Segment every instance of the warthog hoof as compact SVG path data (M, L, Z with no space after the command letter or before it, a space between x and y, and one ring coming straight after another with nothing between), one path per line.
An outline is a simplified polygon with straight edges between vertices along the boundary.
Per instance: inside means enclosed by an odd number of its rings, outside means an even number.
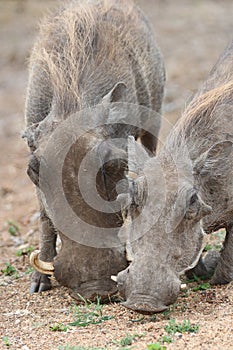
M52 289L51 288L51 282L49 276L41 273L37 271L34 271L32 275L30 290L30 294L37 293L38 291L38 293Z

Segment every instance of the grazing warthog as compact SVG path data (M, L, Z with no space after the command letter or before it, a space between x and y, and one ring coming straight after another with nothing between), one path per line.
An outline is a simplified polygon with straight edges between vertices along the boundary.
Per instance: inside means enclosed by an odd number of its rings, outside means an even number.
M160 52L156 45L149 23L140 10L129 0L84 0L82 1L69 1L66 6L47 18L42 25L40 35L31 55L30 73L26 104L26 115L27 129L25 133L31 153L28 169L28 174L37 187L38 198L40 203L40 253L32 255L31 260L36 270L32 278L31 292L39 292L52 288L48 275L53 273L59 282L85 297L106 296L117 291L116 283L111 280L110 276L116 274L127 266L124 246L120 244L120 240L111 247L103 242L99 243L98 228L119 228L122 224L121 210L111 211L111 205L117 197L116 184L122 179L127 168L127 147L112 143L110 139L132 136L139 139L152 155L156 150L157 136L160 126L160 117L155 118L149 132L137 126L141 119L140 113L135 115L135 125L127 126L127 115L124 114L128 104L147 108L160 114L165 78L163 63ZM73 239L67 236L68 226L62 225L63 229L57 226L56 220L73 225L73 219L69 220L66 207L59 208L60 192L52 189L58 178L57 165L61 158L62 151L73 138L72 146L68 148L62 169L62 183L67 205L83 221L96 228L96 234L90 242L85 238L88 233L80 227L73 234ZM101 160L94 184L90 182L89 173L85 177L87 190L96 189L100 198L107 202L110 209L107 213L85 202L79 183L79 169L83 163L87 154L93 150L93 168L97 159ZM55 151L49 161L44 161L48 141L54 134L52 145ZM74 133L79 131L79 118L85 121L90 128L77 137L71 131L73 124ZM56 236L58 232L62 241L61 249L56 257ZM46 176L41 179L42 161L47 170ZM83 172L92 167L90 161ZM95 125L96 119L104 122ZM72 115L72 125L67 124ZM64 134L60 133L64 124Z
M117 279L118 287L122 295L126 300L124 305L129 308L144 313L153 313L165 310L167 306L176 300L181 286L180 275L195 266L198 261L202 264L198 272L209 273L214 269L211 284L224 284L233 280L233 178L232 174L233 162L233 41L225 50L210 73L206 81L193 99L172 131L157 156L148 160L138 178L131 181L130 192L132 203L129 211L132 222L121 229L128 238L128 246L131 246L132 263L128 268L118 274ZM203 247L203 238L205 233L210 233L221 228L226 228L226 236L220 256L215 262L207 256L203 260L199 260ZM138 152L134 152L133 147L137 150L138 146L133 139L130 154L129 164L135 164Z

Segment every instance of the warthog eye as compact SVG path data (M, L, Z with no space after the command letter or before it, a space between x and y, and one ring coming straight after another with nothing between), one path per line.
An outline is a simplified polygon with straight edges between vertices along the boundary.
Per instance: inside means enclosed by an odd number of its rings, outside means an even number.
M196 192L194 193L192 193L188 202L188 204L185 216L188 220L192 219L199 220L206 215L208 215L212 212L212 208L210 206L203 202L203 200L198 196Z
M191 206L195 204L198 200L198 197L196 193L195 193L191 196L190 200L190 204L189 202L190 206Z
M194 194L193 192L187 202L187 208L185 216L188 220L193 219L198 215L201 205L200 201L196 192Z

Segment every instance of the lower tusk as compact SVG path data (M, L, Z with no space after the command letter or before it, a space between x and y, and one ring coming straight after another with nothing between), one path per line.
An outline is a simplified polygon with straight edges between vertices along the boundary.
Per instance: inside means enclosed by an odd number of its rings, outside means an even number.
M39 272L43 274L49 275L53 275L54 273L54 267L52 262L45 262L39 259L39 255L40 251L39 250L35 250L37 251L32 252L29 259L32 267Z
M138 178L138 174L137 173L132 171L128 171L127 176L128 178L134 180Z
M187 284L184 283L183 285L182 283L180 288L181 290L185 290L187 288Z
M117 282L117 276L112 275L111 278L114 282Z

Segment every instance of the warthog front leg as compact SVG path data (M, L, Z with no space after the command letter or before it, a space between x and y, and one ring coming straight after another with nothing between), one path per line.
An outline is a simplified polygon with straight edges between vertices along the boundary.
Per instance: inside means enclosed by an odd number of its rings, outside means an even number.
M219 252L213 250L208 252L204 258L201 256L197 264L193 269L189 270L186 272L186 276L191 279L195 276L199 277L210 278L212 277L218 263L220 256Z
M214 274L211 280L211 284L224 284L228 283L233 280L233 223L230 223L226 229L226 235L219 261Z
M56 254L56 240L57 236L55 230L51 221L48 217L44 209L42 207L40 218L40 253L39 257L41 261L48 262L52 262ZM51 282L49 276L35 270L32 275L30 293L40 292L45 291L51 289Z
M154 156L155 154L158 141L157 137L152 134L148 132L144 132L141 136L141 142L146 149L150 151Z

